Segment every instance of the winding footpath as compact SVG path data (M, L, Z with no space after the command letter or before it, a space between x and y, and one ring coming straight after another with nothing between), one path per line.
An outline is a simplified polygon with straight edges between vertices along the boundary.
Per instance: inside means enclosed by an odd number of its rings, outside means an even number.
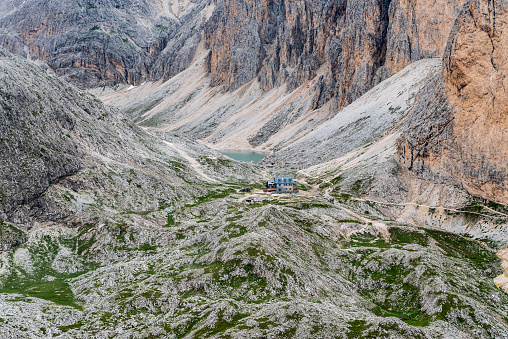
M174 145L174 144L167 141L163 142L172 148L183 158L187 161L188 161L192 168L203 178L208 181L212 183L218 183L218 181L212 178L211 178L203 171L202 166L196 159L188 155L186 152L179 148Z

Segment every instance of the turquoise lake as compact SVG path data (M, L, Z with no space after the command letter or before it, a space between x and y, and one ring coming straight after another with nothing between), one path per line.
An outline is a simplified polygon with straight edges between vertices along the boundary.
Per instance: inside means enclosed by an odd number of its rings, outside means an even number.
M223 150L225 151L219 151L220 153L229 157L235 160L245 162L258 162L268 155L268 153L257 152L249 151L227 150Z

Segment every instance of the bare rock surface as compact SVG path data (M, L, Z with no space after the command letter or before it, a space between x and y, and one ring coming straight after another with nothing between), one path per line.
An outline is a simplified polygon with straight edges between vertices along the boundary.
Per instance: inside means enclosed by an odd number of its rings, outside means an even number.
M406 133L400 143L400 155L404 164L421 176L435 180L448 180L464 186L471 194L485 199L507 204L507 147L508 135L506 131L507 120L507 95L505 89L508 81L506 63L506 20L508 3L504 1L491 2L487 1L467 1L453 29L445 54L443 74L433 81L433 85L420 94L418 107L413 111L417 114L409 121Z
M83 88L119 83L139 84L146 80L168 78L188 67L193 58L194 52L201 38L201 33L206 14L204 10L208 1L185 1L161 0L142 1L136 0L122 1L96 0L90 1L36 0L20 1L7 0L0 6L0 44L11 51L41 62L67 80Z
M444 49L451 27L461 5L460 1L331 1L261 1L227 0L218 3L215 11L205 28L205 39L210 52L209 67L213 84L224 84L227 89L235 89L257 77L263 89L267 90L286 83L290 91L316 76L320 68L327 70L320 80L320 88L314 99L315 109L334 97L334 107L339 109L352 102L381 81L401 70L410 63L426 57L440 57Z
M319 108L331 100L334 108L339 109L352 102L380 82L413 62L425 57L441 57L450 30L462 1L458 0L435 1L423 0L399 1L373 0L351 1L301 1L199 0L192 1L154 0L146 1L132 0L120 3L113 1L83 1L71 2L58 0L26 1L8 0L0 8L0 43L11 51L40 61L68 80L86 88L123 83L138 85L148 80L166 80L189 67L202 40L209 53L207 64L212 86L220 85L226 91L234 90L254 79L258 80L263 91L286 85L290 91L319 75L319 86L312 100L312 108Z

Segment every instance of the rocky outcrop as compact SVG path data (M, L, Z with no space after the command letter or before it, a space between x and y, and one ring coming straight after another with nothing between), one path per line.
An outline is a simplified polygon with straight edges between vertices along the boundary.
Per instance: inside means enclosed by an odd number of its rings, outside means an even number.
M508 1L471 0L466 3L456 22L446 49L442 74L435 79L433 85L420 94L419 103L414 110L414 114L408 123L407 130L399 144L399 153L403 163L420 176L428 179L449 181L465 187L472 195L502 203L508 203L508 150L506 146L508 139L508 94L507 41Z
M443 53L453 24L459 12L461 6L464 1L446 0L441 1L429 0L420 0L416 1L404 0L392 1L389 15L390 19L389 30L389 35L387 43L386 67L392 74L401 70L412 61L431 56L436 57L441 57Z
M108 84L122 83L137 84L147 80L167 78L183 70L190 64L201 35L200 31L205 18L204 8L207 1L182 2L153 0L149 1L133 0L119 2L106 0L84 1L47 0L18 2L13 0L4 5L4 13L0 13L0 44L12 52L40 60L45 63L59 75L82 87L96 87Z
M0 220L0 253L8 251L14 247L22 244L27 241L27 236L24 232L17 228Z
M235 89L257 76L264 90L285 84L292 90L315 76L322 66L327 70L320 78L320 88L314 99L314 108L319 107L332 98L336 98L336 107L340 108L350 103L381 81L401 70L412 62L427 57L439 57L443 52L448 35L462 1L440 1L436 8L435 1L395 1L373 0L351 1L287 1L281 0L269 1L226 0L218 2L217 8L205 28L206 43L210 50L209 67L213 84L224 84L227 89Z

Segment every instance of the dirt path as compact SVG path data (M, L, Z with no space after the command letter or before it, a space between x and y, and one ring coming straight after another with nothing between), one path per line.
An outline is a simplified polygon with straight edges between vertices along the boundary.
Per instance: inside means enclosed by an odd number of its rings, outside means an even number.
M500 250L495 254L502 259L501 265L504 271L503 274L493 279L495 284L506 292L508 293L508 248ZM450 211L458 213L467 213L466 211L450 208L446 208L442 206L432 206L419 204L410 202L406 203L394 203L378 201L369 199L355 198L352 197L351 200L394 206L406 207L411 206L422 207L430 209L437 209ZM365 223L370 223L379 229L381 234L387 242L389 239L389 232L386 224L373 220L367 218L357 214L350 210L342 206L339 206L353 217ZM483 208L494 214L501 215L498 217L475 212L467 212L468 213L490 218L508 218L507 214L495 210L484 205ZM330 200L330 194L331 186L322 191L322 196ZM319 187L311 184L314 192L319 192ZM480 241L481 244L491 251L493 250L483 242ZM300 172L308 177L313 177L302 171ZM470 240L478 241L474 239L466 238ZM324 180L325 183L331 181ZM307 184L309 183L305 180Z
M342 209L354 218L355 218L366 224L371 224L375 227L379 229L379 233L383 238L384 240L388 242L390 238L390 234L388 228L388 226L384 223L364 217L342 206L336 206Z
M431 209L438 209L450 211L458 213L468 213L490 218L497 218L501 219L508 218L507 214L497 211L487 206L482 207L492 213L499 215L499 217L494 216L480 213L476 212L468 212L451 208L447 208L442 206L432 206L419 204L410 202L404 203L393 203L373 200L369 199L355 198L351 197L351 200L376 203L379 204L402 207L411 206L423 207ZM307 177L308 177L320 180L324 183L332 183L328 180L319 178L311 175L305 172L305 170L301 170L300 173ZM331 199L329 193L333 187L329 187L322 191L322 196L328 199ZM318 196L319 187L314 185L310 185L313 187L312 191L317 192L313 194ZM308 184L306 180L304 181Z
M496 285L496 286L501 288L506 292L508 292L508 248L506 248L501 250L496 253L498 257L499 257L503 260L502 261L501 265L504 270L503 274L493 279Z
M508 218L508 215L504 213L497 211L487 206L484 206L484 208L492 213L493 213L503 216L504 218Z
M172 143L165 141L163 142L167 144L167 145L174 149L181 157L188 161L191 166L201 177L210 182L214 183L218 183L218 181L212 178L211 178L203 171L202 166L196 159L190 156L184 151L179 148Z
M385 241L389 241L390 237L388 226L384 223L374 220L368 218L360 215L347 208L342 205L333 204L337 207L343 210L351 216L356 219L366 224L370 224L379 229L379 232ZM330 196L331 187L326 188L320 192L319 186L311 184L306 180L304 180L305 184L312 186L312 188L310 191L311 195L318 197L320 196L326 199L327 201L332 202L334 201L334 198ZM308 177L312 177L302 171L300 172ZM330 181L324 180L325 183Z
M370 199L356 198L351 197L351 200L366 202L370 202L374 203L379 204L404 207L409 206L414 206L427 208L432 209L438 209L450 211L458 213L468 213L490 218L499 218L503 219L508 217L508 216L502 213L489 208L485 206L483 207L493 213L504 216L505 217L498 217L490 215L474 212L470 212L451 208L447 208L442 206L432 206L419 204L410 202L406 203L394 203L378 201Z

